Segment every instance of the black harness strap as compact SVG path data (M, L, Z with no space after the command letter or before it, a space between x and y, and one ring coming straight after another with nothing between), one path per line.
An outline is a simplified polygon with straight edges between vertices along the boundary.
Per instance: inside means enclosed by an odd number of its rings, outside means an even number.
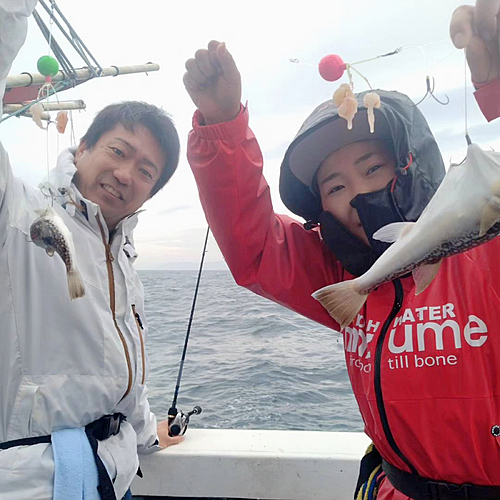
M94 435L94 431L88 424L85 428L85 431L91 447L97 467L98 477L98 490L102 500L116 500L116 496L114 490L112 482L102 461L97 452L98 447L98 443L97 439Z
M111 415L106 415L95 421L85 426L85 432L89 441L93 454L97 468L99 484L97 488L100 494L101 500L116 500L113 484L103 463L97 452L99 442L119 433L121 423L125 418L124 414L118 413ZM3 450L18 446L34 445L44 443L51 443L51 435L40 436L24 438L0 443L0 450Z
M459 485L442 481L437 481L403 471L383 460L382 465L384 471L391 484L398 490L405 495L415 500L496 500L500 499L500 486L484 486L468 484L463 484Z
M45 436L40 436L18 439L0 443L0 449L7 449L18 446L31 445L39 444L44 443L51 443L51 438L50 434Z

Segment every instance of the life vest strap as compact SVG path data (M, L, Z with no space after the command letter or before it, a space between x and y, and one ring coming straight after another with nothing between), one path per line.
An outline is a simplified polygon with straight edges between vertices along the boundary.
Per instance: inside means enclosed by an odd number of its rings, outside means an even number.
M459 485L443 481L439 481L427 478L401 470L383 460L382 465L383 470L392 485L403 494L415 500L498 500L500 497L500 486L488 486L468 484L463 484Z

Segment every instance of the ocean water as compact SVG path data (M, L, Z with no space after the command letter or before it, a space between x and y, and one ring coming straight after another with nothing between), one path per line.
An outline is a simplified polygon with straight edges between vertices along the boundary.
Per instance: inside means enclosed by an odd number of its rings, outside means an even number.
M363 431L363 424L349 385L341 338L339 334L237 286L228 271L203 271L177 405L185 413L198 404L203 410L202 414L191 417L190 426L200 428L220 428ZM197 278L197 271L140 271L140 276L145 288L146 300L146 314L149 326L147 349L150 359L150 371L148 380L149 398L152 409L160 419L165 418L172 401Z

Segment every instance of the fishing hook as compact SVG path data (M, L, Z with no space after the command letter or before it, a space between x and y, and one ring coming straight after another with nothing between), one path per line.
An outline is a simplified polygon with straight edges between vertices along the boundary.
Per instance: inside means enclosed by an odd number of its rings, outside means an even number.
M445 94L446 99L446 103L438 99L434 94L435 84L435 80L433 76L432 79L432 87L431 84L431 77L427 75L426 78L426 88L427 86L426 92L422 99L415 104L415 106L417 106L421 104L429 95L437 102L442 105L447 105L450 101L449 97Z

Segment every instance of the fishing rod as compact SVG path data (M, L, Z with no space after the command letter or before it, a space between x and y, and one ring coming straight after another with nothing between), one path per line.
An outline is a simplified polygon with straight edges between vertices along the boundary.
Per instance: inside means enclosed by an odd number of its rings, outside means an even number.
M210 229L208 226L206 233L195 290L187 331L178 374L172 405L168 412L169 435L173 436L182 435L186 432L190 417L195 414L200 414L203 409L199 406L195 406L192 411L185 414L176 407L184 363L186 355L188 342L192 324L194 313L201 277Z

